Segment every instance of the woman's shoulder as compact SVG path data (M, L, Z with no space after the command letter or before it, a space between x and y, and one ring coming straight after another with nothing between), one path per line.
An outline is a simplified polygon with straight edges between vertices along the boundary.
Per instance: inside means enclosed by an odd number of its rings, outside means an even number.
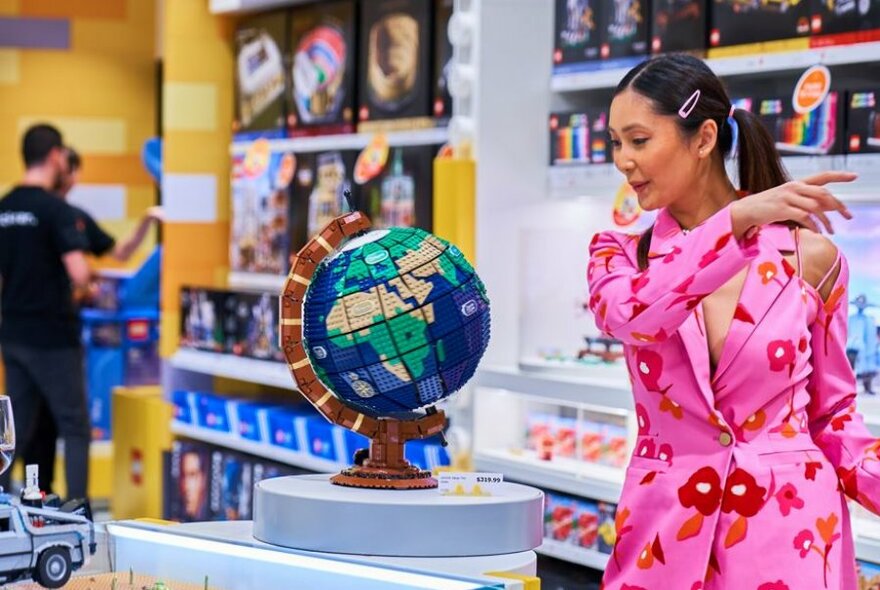
M637 247L641 234L624 232L611 230L607 230L596 233L591 240L590 247L591 252L604 248L617 246L626 250L633 249Z
M837 279L840 269L839 260L843 255L835 244L826 236L808 229L800 228L799 233L799 240L803 267L801 274L806 282L819 290L822 297L826 299Z

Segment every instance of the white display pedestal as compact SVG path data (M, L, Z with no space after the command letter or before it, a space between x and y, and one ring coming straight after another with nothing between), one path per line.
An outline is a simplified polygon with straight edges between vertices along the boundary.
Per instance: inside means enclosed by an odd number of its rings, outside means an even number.
M262 480L254 488L254 536L263 542L295 549L357 555L404 557L466 557L518 553L532 550L541 545L543 534L543 493L537 489L517 484L504 483L493 489L491 496L460 496L442 495L436 490L375 490L337 486L329 482L330 475L303 475Z

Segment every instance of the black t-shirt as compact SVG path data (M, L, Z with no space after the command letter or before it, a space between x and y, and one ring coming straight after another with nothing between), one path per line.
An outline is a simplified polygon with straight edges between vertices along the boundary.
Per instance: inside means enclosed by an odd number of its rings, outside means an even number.
M2 295L0 302L0 342L13 343L53 348L78 346L81 338L78 314L72 298L71 283L62 259L63 255L75 250L88 251L85 231L77 227L77 219L72 208L60 198L38 187L30 186L18 186L0 200L0 276Z
M115 245L115 239L104 231L87 212L73 205L68 205L73 209L76 220L77 228L84 233L87 241L87 252L99 257L104 255L111 251Z

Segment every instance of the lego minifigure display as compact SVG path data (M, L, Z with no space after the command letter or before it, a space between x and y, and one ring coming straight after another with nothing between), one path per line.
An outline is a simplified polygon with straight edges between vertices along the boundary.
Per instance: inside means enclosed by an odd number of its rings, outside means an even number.
M284 116L284 92L285 84L284 57L287 35L287 11L276 11L252 16L241 20L235 35L236 83L236 117L233 130L241 137L250 138L260 136L279 137L283 134Z
M555 0L555 19L553 65L556 72L574 71L585 64L599 59L601 27L600 9L603 3L598 0Z

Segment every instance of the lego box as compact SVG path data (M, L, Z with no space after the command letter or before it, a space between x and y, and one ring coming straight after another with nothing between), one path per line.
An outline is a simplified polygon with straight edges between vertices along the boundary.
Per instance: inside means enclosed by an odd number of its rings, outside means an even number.
M453 0L436 0L434 18L434 67L433 78L434 82L433 103L433 115L440 122L447 122L452 114L452 98L449 91L449 79L453 56L453 48L448 36L448 25L453 13Z
M226 293L200 288L182 287L181 292L181 310L180 343L181 347L214 352L224 352L225 338L223 323L223 314L226 302Z
M603 9L602 20L602 36L600 50L600 59L614 59L639 58L649 53L649 21L650 17L649 0L614 0Z
M601 14L602 2L598 0L555 0L555 17L553 62L554 70L560 73L580 69L584 64L598 60L600 55L602 24Z
M813 47L854 43L880 40L880 0L811 0L812 12L810 22L811 33L814 37L810 40Z
M359 209L367 214L372 220L374 229L381 229L391 227L418 227L430 232L433 225L433 161L436 150L434 146L391 147L386 165L380 174L361 185L356 185L358 196Z
M234 130L239 138L251 138L259 136L282 137L285 115L284 103L285 73L284 59L287 43L287 11L275 11L247 17L240 22L235 37L235 58L236 62L235 83L236 94Z
M707 46L708 35L707 31L709 0L653 0L651 7L651 52L655 54L660 53L683 51L688 52L703 52Z
M594 109L585 109L579 112L552 113L549 120L551 165L601 163L612 162L611 144L608 140L607 129L608 115L606 109L596 108Z
M723 47L764 42L784 40L808 36L810 32L809 16L810 8L809 0L713 0L710 20L709 47Z
M784 155L825 155L842 153L843 122L842 115L841 92L831 91L818 108L808 113L795 113L790 94L760 99L757 103L757 114L775 139L777 149Z
M356 6L352 0L316 3L292 9L290 23L290 72L287 96L288 128L291 136L343 133L352 133L355 129L354 113L356 104L355 87L355 50L355 22Z
M878 105L878 97L880 97L880 90L862 90L858 91L851 91L848 95L846 118L846 143L845 148L848 153L875 153L880 152L880 105Z
M362 3L359 35L360 63L358 91L359 99L359 131L390 130L433 126L431 58L432 34L432 3L428 0L372 0Z

